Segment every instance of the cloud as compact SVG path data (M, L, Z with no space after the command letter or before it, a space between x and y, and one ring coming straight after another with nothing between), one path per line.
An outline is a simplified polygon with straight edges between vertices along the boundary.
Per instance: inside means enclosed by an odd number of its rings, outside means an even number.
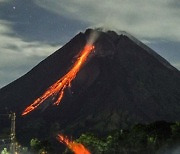
M77 1L71 0L60 0L62 1L54 0L34 0L35 3L44 8L63 16L73 19L78 19L86 22L93 26L104 26L108 28L113 28L121 30L125 30L129 32L137 37L142 38L155 38L169 40L180 40L180 17L179 19L180 13L180 0L150 0L152 1L144 0L110 0L112 1L104 0L75 0Z
M14 36L14 32L12 30L11 23L3 20L0 20L0 69L0 87L1 87L14 80L21 76L26 72L28 71L34 66L46 57L59 48L61 47L59 46L55 46L48 44L47 44L40 42L34 41L36 42L27 42L20 38Z

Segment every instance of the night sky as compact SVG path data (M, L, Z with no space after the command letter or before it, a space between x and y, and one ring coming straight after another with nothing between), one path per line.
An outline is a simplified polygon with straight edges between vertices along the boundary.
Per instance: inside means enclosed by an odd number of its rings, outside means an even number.
M53 52L58 49L66 43L80 31L85 31L86 28L92 27L104 27L111 30L123 30L128 32L142 41L157 52L166 59L174 66L180 70L180 0L152 0L148 1L144 0L70 0L0 0L0 88L6 85L24 74Z

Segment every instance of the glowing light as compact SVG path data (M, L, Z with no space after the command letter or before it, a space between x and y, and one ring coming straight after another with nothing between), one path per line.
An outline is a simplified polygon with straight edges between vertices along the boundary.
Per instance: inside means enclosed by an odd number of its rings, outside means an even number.
M94 46L93 45L87 44L81 52L80 51L79 57L78 57L70 71L61 78L46 90L43 95L38 98L29 106L23 111L22 115L26 115L27 114L35 109L44 102L47 98L52 97L53 97L53 101L55 99L54 105L59 105L64 95L64 90L71 85L71 81L75 78L80 69L87 59L88 56L94 48Z
M76 154L90 154L90 152L84 147L85 146L81 144L74 141L70 141L67 137L68 136L64 136L60 134L57 136L58 141L64 144L71 150Z

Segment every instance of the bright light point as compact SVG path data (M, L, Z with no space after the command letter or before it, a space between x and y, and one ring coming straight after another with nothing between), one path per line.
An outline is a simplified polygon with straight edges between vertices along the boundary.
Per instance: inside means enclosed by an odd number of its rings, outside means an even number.
M14 11L16 8L14 5L13 7Z

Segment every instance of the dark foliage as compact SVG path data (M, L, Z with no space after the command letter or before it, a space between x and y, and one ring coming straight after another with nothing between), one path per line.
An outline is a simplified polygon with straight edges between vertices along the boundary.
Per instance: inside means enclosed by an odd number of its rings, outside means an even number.
M174 148L180 146L180 122L173 123L169 123L161 121L149 124L140 124L134 125L131 129L125 130L118 130L114 131L107 136L105 137L99 137L98 135L91 133L85 133L80 136L76 141L82 143L94 154L156 154L154 153L160 154L158 153L163 154L167 152L170 154L172 153Z

